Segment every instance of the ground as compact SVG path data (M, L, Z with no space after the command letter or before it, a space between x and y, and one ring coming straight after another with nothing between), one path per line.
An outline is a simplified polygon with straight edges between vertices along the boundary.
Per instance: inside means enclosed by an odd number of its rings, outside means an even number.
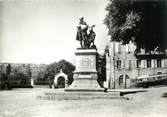
M43 88L23 89L16 89L5 91L0 91L0 117L167 117L167 87L158 87L156 88L149 88L147 92L141 92L125 95L125 96L129 98L129 100L125 99L106 99L84 100L41 100L37 98L40 93L43 92L47 92L55 90L56 93L56 89Z

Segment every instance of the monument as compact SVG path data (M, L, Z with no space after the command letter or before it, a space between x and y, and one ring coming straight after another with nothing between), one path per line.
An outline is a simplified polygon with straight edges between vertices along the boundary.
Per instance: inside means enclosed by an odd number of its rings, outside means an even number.
M123 99L123 95L122 97L120 91L108 91L108 93L103 93L106 92L107 92L106 89L100 87L100 86L97 81L98 77L97 72L97 50L95 45L94 42L96 34L95 33L92 28L96 26L95 25L91 26L87 25L87 24L84 20L84 18L80 18L79 24L77 27L77 33L76 40L80 41L80 45L81 47L76 49L75 56L76 54L76 69L74 72L74 77L73 75L74 80L72 84L63 91L64 92L59 91L55 93L53 89L53 93L51 92L47 93L46 92L44 96L40 96L37 98L43 99L54 100L75 100L86 99L90 100L95 99Z
M77 49L75 53L76 57L76 69L74 72L74 77L73 75L74 80L71 86L67 88L64 90L69 91L104 91L104 89L100 87L100 86L97 81L98 76L97 75L97 51L96 47L94 43L95 37L96 35L93 29L96 26L94 25L90 26L85 22L83 17L79 19L79 24L77 27L77 33L76 40L80 41L80 45L81 47Z

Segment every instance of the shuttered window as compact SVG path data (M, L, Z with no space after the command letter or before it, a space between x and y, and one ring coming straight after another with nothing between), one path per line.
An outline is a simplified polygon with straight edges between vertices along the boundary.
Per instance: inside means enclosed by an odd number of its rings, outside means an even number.
M158 59L157 62L157 67L161 67L162 65L161 59Z
M151 66L151 59L148 59L147 62L147 67L150 68Z
M140 68L141 66L141 60L137 60L137 68Z
M119 70L121 67L121 60L117 60L116 63L117 64L116 66Z

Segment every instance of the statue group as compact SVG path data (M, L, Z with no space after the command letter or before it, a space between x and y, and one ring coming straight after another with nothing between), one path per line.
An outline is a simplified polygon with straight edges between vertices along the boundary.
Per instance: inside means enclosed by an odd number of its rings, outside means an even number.
M79 23L77 27L77 31L76 40L78 40L80 43L81 47L77 49L76 49L75 53L76 57L76 69L75 69L73 77L74 81L73 82L69 87L64 90L68 91L79 91L79 93L82 91L103 91L103 88L101 88L97 81L98 76L97 75L97 57L98 53L96 47L94 43L95 37L96 35L93 29L96 26L94 25L90 26L85 22L83 17L79 19ZM82 93L81 94L82 96Z
M93 48L96 49L96 47L94 43L95 37L96 35L94 31L93 32L93 27L94 29L95 25L90 26L85 22L83 17L79 19L79 25L77 27L77 33L76 40L80 41L81 48L84 49L89 49Z

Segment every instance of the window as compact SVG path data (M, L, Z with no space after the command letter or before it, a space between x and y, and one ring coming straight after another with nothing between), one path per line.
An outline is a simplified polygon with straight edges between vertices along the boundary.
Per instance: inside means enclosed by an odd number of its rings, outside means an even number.
M127 63L127 69L131 69L131 60L128 60Z
M158 59L157 62L157 67L161 67L161 59Z
M147 60L147 67L150 68L151 66L151 60L149 60L151 59Z
M125 88L128 88L130 84L129 83L129 76L127 75L125 75Z
M147 67L146 64L146 60L142 60L141 63L141 68L146 68Z
M121 60L117 60L117 68L120 69L121 67Z
M158 75L162 74L162 72L157 72Z
M118 43L118 54L122 53L121 52L121 45L122 44Z
M141 66L141 60L137 60L137 68L140 68Z
M123 76L122 74L119 78L119 85L122 85L123 83Z

